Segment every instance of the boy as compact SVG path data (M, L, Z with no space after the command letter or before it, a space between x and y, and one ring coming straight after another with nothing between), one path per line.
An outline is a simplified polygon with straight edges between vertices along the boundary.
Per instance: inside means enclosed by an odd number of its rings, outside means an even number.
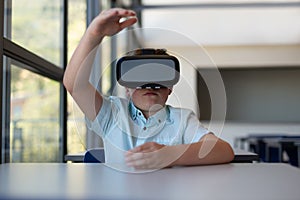
M117 33L123 29L134 24L137 20L133 11L119 8L114 8L101 13L95 18L86 31L72 57L66 69L64 77L64 85L86 116L88 126L103 138L105 151L106 162L119 162L123 159L127 165L136 169L154 169L179 165L198 165L228 163L232 160L234 156L233 151L230 145L202 127L199 121L191 111L184 109L180 109L165 105L168 97L172 93L172 88L164 87L157 89L143 89L125 88L130 99L123 99L116 97L103 97L89 82L89 78L91 71L91 60L86 57L93 56L91 52L99 45L105 36L111 36ZM121 18L126 18L125 21L119 22ZM119 153L125 151L125 153Z

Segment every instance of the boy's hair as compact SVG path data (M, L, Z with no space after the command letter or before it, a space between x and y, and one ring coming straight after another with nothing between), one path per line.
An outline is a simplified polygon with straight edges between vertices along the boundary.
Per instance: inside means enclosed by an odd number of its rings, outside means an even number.
M170 55L168 54L166 49L162 49L146 48L140 48L138 49L137 49L130 51L127 53L126 52L126 56L131 56L148 55Z

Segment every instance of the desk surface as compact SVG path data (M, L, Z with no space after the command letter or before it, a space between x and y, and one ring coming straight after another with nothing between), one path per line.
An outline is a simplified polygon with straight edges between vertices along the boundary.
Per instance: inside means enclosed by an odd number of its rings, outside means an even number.
M237 199L261 199L265 200L272 199L299 199L300 195L299 184L300 186L300 169L284 164L257 163L245 164L234 163L222 165L201 166L169 168L151 172L143 173L127 173L116 170L109 167L104 164L84 164L80 163L74 164L48 164L4 164L0 165L0 199L112 199L189 199L228 199L232 200Z

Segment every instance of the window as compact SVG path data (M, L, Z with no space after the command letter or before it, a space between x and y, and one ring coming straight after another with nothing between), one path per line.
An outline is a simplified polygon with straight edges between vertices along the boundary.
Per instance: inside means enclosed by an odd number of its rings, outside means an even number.
M23 0L14 1L12 0L3 0L0 5L0 14L5 17L1 21L1 45L0 49L1 83L1 109L2 115L1 119L0 156L1 156L0 163L9 162L59 162L63 161L63 155L66 153L65 146L66 137L64 133L66 129L65 116L65 92L62 86L63 68L66 62L66 47L63 42L66 37L65 21L66 17L65 6L68 1L54 0L42 0L34 2Z
M7 62L10 63L10 72L11 76L10 81L11 90L10 97L10 111L10 162L58 162L59 160L60 139L59 128L59 96L60 92L59 87L59 83L50 79L38 75L20 67L22 64L11 59L7 58Z
M86 128L83 114L77 106L70 95L68 93L68 102L67 106L68 110L67 131L68 144L67 145L67 153L74 153L83 152L85 149L86 132L87 132ZM86 0L70 0L68 8L68 19L69 17L68 24L68 52L69 60L78 44L86 28L86 13L87 11Z
M62 84L64 69L83 34L88 23L103 9L107 9L113 6L111 1L107 0L88 1L84 0L40 0L33 2L29 0L2 0L0 4L0 15L5 17L0 21L0 47L0 59L1 101L0 108L2 115L0 120L2 129L0 136L0 163L11 162L63 162L66 153L77 153L86 149L91 144L101 145L101 141L88 132L86 128L83 114L67 93ZM107 38L101 47L96 59L99 64L95 69L102 79L94 81L98 90L105 94L111 93L113 85L112 80L113 71L108 66L116 56L113 52L116 52L116 41Z
M30 4L28 0L13 0L11 10L11 34L9 39L32 52L59 66L62 66L61 52L62 50L62 39L61 35L62 27L61 25L62 21L62 14L61 10L62 6L61 0L40 0Z
M68 29L69 33L68 41L69 47L68 51L69 59L73 53L86 29L87 26L101 11L110 7L110 1L105 0L97 1L71 0L69 3L69 12ZM85 123L84 115L70 95L68 95L68 125L67 123L68 131L68 153L71 154L82 152L89 148L102 146L102 141L100 137L87 129ZM91 74L91 80L90 80L95 87L104 94L109 94L112 86L111 81L111 69L109 65L112 59L111 52L111 39L106 37L98 49L93 68L93 72Z

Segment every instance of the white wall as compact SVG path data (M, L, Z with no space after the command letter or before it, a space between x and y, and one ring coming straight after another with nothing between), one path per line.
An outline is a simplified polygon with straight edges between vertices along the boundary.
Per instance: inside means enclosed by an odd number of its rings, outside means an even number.
M206 59L207 55L199 53L199 49L195 49L188 47L172 47L172 50L178 52L189 52L189 60L198 67L206 67L213 66L213 62L218 67L272 67L276 66L281 67L300 67L300 45L272 45L264 46L224 46L216 47L218 46L204 47L206 52L213 61ZM235 136L245 136L250 133L275 133L300 134L300 123L254 123L227 121L224 125L224 127L220 133L220 125L217 121L210 124L206 122L207 127L210 127L212 131L216 131L219 136L229 142L233 145ZM180 101L183 106L198 112L198 105L197 100L194 96L196 86L196 71L190 67L190 64L184 63L181 67L183 75L190 85L194 85L195 88L191 88L191 92L187 88L179 85L174 88L174 92L176 89L176 97L180 97ZM171 98L170 103L176 106L176 102Z
M211 124L211 129L217 135L228 142L233 146L234 146L234 141L236 137L242 137L247 136L247 135L252 133L269 134L278 134L299 135L300 133L300 124L298 123L257 123L235 122L226 122L223 127L222 131L217 131L220 129L216 129L213 127L218 127L221 125L217 123L219 122L215 122ZM205 123L203 124L207 126L209 126L209 122Z
M171 52L176 52L176 54L185 58L181 64L182 80L179 84L174 87L174 96L171 96L169 103L175 106L181 106L189 108L193 110L197 113L198 111L198 105L196 97L195 99L196 89L196 71L195 67L199 68L204 67L272 67L276 66L281 67L300 67L300 45L269 45L267 46L213 46L200 48L200 46L196 47L178 47L170 46ZM179 53L184 52L184 57ZM187 84L193 87L187 87L186 84ZM178 104L179 101L182 104Z

